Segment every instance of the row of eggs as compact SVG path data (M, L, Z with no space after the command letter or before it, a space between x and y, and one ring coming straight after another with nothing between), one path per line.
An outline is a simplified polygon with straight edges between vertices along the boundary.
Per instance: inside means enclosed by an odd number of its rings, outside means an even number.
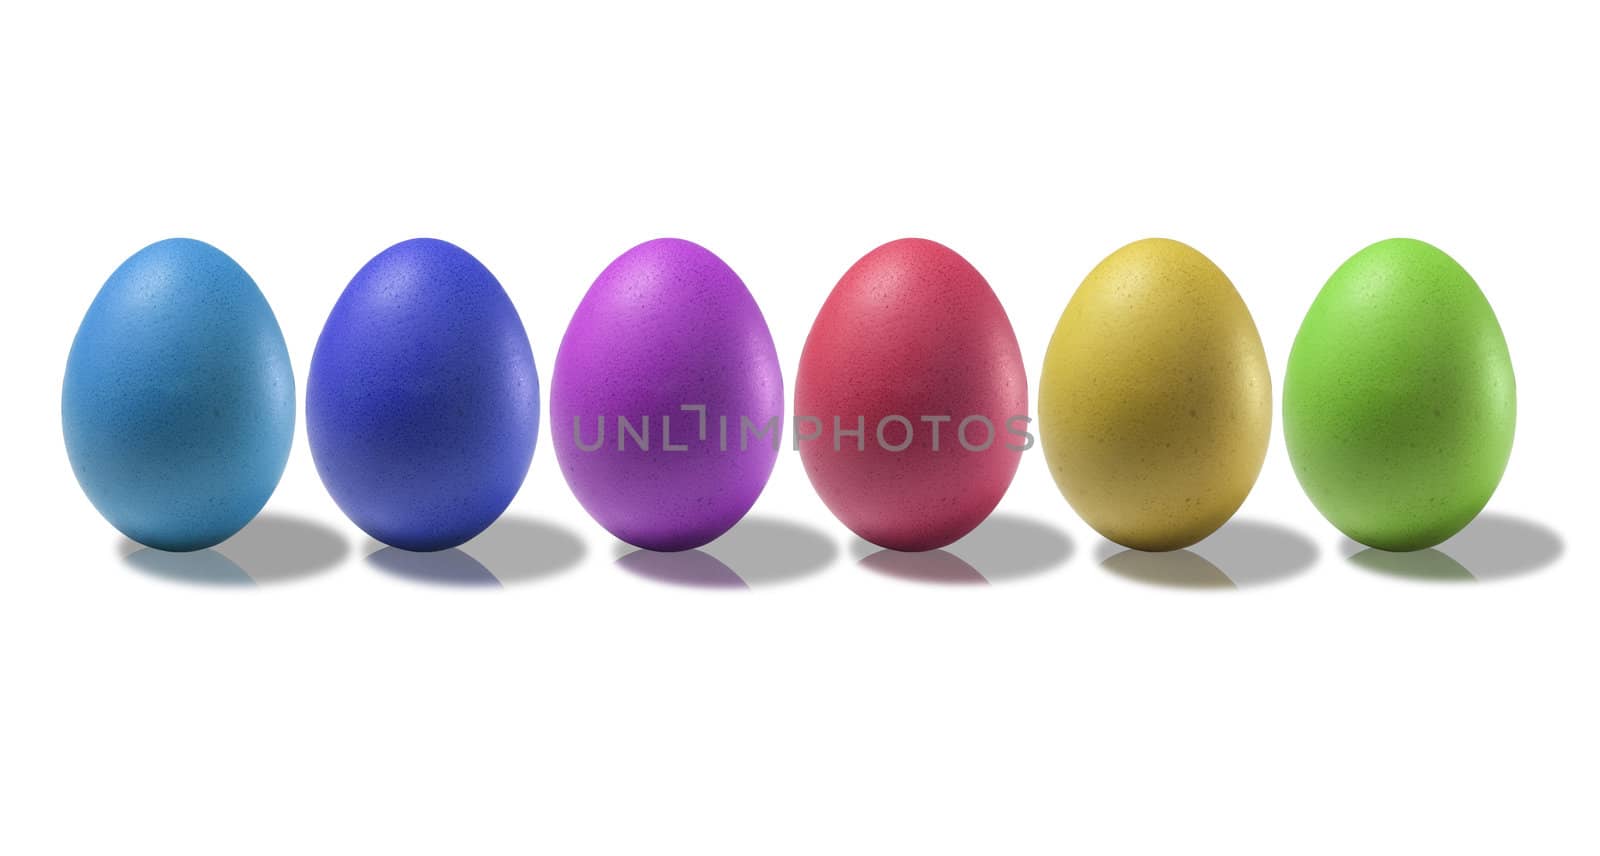
M1254 320L1227 276L1202 254L1176 240L1144 239L1120 248L1092 270L1068 302L1045 354L1036 426L1027 414L1028 380L1011 322L984 277L956 252L931 240L903 239L880 246L852 265L826 299L806 340L796 379L793 426L784 425L784 382L766 320L741 279L717 256L690 241L663 238L638 245L609 264L585 295L561 342L549 392L556 458L575 496L596 521L621 540L652 550L684 550L708 543L740 521L766 484L787 426L813 486L837 519L867 541L901 551L946 546L979 525L1003 497L1034 434L1063 497L1102 536L1138 550L1172 550L1197 542L1229 520L1251 490L1266 456L1273 406L1270 373ZM540 417L539 379L528 338L510 298L489 270L457 245L418 238L387 248L358 271L332 309L314 351L305 397L307 430L316 467L330 495L355 524L379 541L408 550L439 550L463 543L497 520L521 486L533 457ZM288 461L296 410L295 382L282 333L260 289L229 256L201 241L173 238L142 249L112 273L85 315L69 354L61 405L66 447L79 484L102 515L131 539L166 551L204 549L240 530L265 505ZM1460 530L1485 506L1508 462L1515 419L1515 384L1500 324L1474 280L1445 253L1421 241L1392 238L1361 250L1335 272L1312 303L1292 348L1283 391L1284 434L1297 478L1316 507L1352 540L1391 551L1427 548Z

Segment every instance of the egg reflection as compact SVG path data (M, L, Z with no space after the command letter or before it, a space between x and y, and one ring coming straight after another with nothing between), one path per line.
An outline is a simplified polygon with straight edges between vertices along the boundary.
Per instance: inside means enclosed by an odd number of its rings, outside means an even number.
M215 549L205 549L187 552L172 552L149 548L142 548L125 557L124 561L129 566L147 574L174 582L203 585L253 587L257 582L236 563Z
M1062 567L1072 554L1073 544L1066 534L1047 522L1010 513L1002 512L991 516L970 533L947 548L905 552L888 549L876 550L864 540L857 540L853 552L860 566L876 573L903 580L932 584L984 585L1028 578Z
M658 582L697 588L734 589L757 588L786 583L816 574L828 566L838 554L838 546L823 533L806 525L774 518L756 517L745 519L727 533L702 549L666 552L629 548L619 542L616 563L618 567L637 576Z
M169 581L198 585L242 586L275 584L301 580L332 570L350 553L350 545L338 531L311 519L271 512L258 517L241 531L217 547L189 552L170 552L152 548L132 549L132 542L124 542L123 564L140 572Z
M1258 520L1233 520L1193 548L1162 552L1148 552L1130 549L1120 550L1107 541L1096 550L1102 567L1124 578L1142 583L1184 589L1210 589L1245 588L1277 582L1309 570L1315 563L1318 555L1315 543L1305 536L1285 526Z
M1556 531L1540 522L1499 513L1488 513L1479 516L1461 532L1438 547L1406 552L1392 552L1374 548L1365 548L1353 541L1345 540L1343 551L1356 567L1391 577L1427 582L1465 582L1498 580L1529 574L1550 566L1564 553L1565 543Z
M473 587L478 586L498 588L503 584L481 563L459 548L427 552L414 552L392 547L384 547L367 556L369 563L388 574L411 581L440 585Z

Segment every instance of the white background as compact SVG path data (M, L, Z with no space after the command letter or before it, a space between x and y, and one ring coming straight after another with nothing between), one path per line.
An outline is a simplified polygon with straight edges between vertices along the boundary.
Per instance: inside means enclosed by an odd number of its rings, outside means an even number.
M0 232L8 559L0 576L0 852L11 853L1246 853L1594 853L1600 850L1600 702L1594 689L1600 634L1592 544L1597 120L1595 22L1584 4L1415 5L1384 2L1293 12L1290 4L897 5L739 4L498 10L467 5L273 3L245 13L217 4L13 4L0 13ZM910 234L947 242L984 272L1010 313L1035 385L1048 338L1074 287L1098 260L1127 241L1158 234L1191 242L1227 271L1255 315L1278 384L1301 314L1338 263L1371 241L1402 234L1436 242L1474 274L1500 316L1520 385L1516 451L1486 517L1431 560L1441 582L1364 569L1298 490L1277 431L1258 485L1233 524L1195 550L1212 563L1103 568L1110 551L1058 496L1038 448L1028 453L996 520L952 551L993 584L941 584L861 566L862 547L823 507L788 451L747 523L712 549L750 588L687 586L617 566L618 547L570 497L545 436L508 518L466 549L478 562L384 570L319 485L300 424L285 477L262 518L200 567L139 564L74 484L61 441L58 394L69 343L97 288L126 255L174 234L213 242L249 270L277 311L301 386L323 318L364 261L395 241L426 234L460 243L495 271L520 309L546 382L565 326L588 284L612 258L638 241L669 234L706 244L740 272L767 314L790 385L809 324L840 273L876 244Z

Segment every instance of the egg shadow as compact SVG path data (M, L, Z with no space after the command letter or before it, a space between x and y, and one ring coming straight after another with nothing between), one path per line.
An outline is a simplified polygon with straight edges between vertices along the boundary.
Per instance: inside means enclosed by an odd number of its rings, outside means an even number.
M126 540L122 542L124 564L142 573L165 580L195 585L220 587L268 585L299 580L330 570L349 554L351 546L338 531L307 518L276 513L267 513L258 516L242 530L215 547L189 552L171 552L140 546Z
M1554 564L1565 552L1565 540L1554 530L1533 520L1500 513L1488 513L1480 515L1460 532L1436 547L1410 552L1392 552L1363 546L1347 538L1341 540L1341 547L1354 566L1383 575L1422 582L1489 582L1531 574Z
M701 548L672 552L652 551L617 542L615 564L633 574L653 581L692 588L733 589L759 588L793 581L818 573L832 562L838 554L838 546L821 531L795 522L770 517L747 517L723 535Z
M558 525L525 517L503 517L460 547L428 552L416 552L369 541L368 564L389 575L409 581L443 586L497 588L536 581L554 576L577 566L586 554L585 544L574 532Z
M1287 527L1258 520L1236 519L1190 548L1164 552L1149 552L1124 548L1104 540L1095 550L1100 566L1121 577L1145 584L1183 589L1223 589L1246 588L1277 582L1307 571L1315 564L1318 554L1317 546L1311 539Z
M985 585L1033 576L1063 565L1072 555L1074 544L1064 532L1043 521L1007 513L993 514L970 533L945 548L916 552L881 549L859 538L853 539L851 550L859 566L883 575L914 582L954 585Z

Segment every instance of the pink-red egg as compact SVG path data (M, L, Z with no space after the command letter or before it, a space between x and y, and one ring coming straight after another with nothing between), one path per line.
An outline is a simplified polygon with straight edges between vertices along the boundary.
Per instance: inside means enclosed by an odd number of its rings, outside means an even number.
M875 249L849 268L823 305L804 346L796 382L793 430L807 474L822 500L840 521L862 538L880 546L907 551L929 550L952 543L979 525L994 510L1014 476L1022 450L1033 444L1028 429L1026 377L1018 343L1007 315L986 280L963 257L939 243L921 239L901 239Z

